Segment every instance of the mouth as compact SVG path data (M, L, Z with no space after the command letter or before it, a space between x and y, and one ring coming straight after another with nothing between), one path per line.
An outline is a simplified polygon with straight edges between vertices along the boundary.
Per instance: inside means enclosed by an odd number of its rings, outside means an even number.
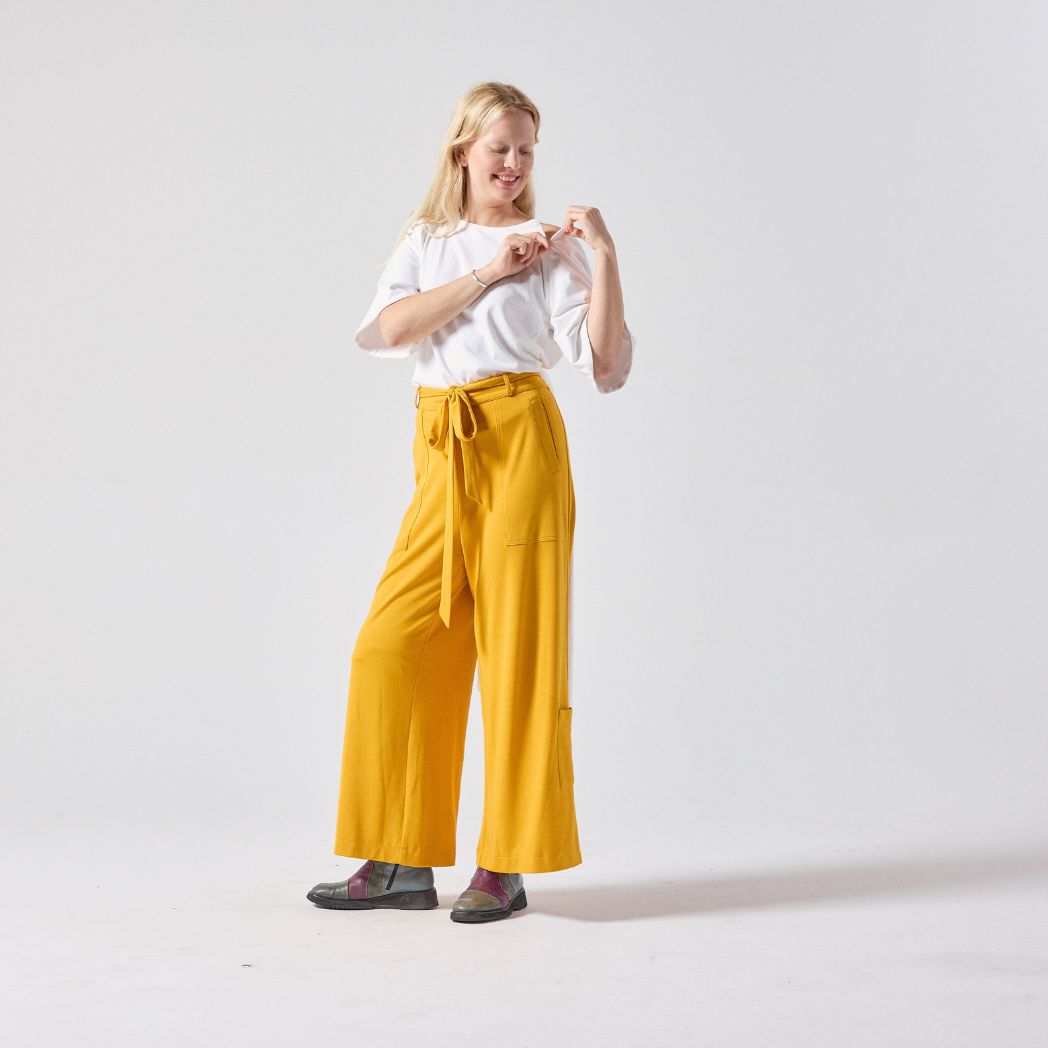
M499 184L509 188L513 187L519 184L521 177L520 175L510 176L505 176L493 173L492 178Z

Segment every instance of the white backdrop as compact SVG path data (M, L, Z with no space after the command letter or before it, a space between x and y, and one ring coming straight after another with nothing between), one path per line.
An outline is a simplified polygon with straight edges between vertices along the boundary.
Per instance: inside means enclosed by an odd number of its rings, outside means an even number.
M351 336L407 211L421 199L454 99L486 78L519 85L544 114L534 176L538 218L560 223L569 203L598 206L615 240L637 358L627 387L606 397L564 363L548 375L566 417L579 507L575 546L574 755L583 867L529 877L529 941L570 967L573 993L588 988L601 1008L556 1019L560 990L550 989L531 1025L476 1027L501 1031L507 1045L560 1032L586 1044L622 1036L633 998L732 975L707 1002L674 996L644 1027L647 1044L902 1043L925 1019L952 1045L987 1043L985 1028L950 995L1023 1001L1008 1044L1032 1044L1035 1016L1043 1023L1048 952L1022 908L986 911L986 936L947 914L935 926L959 937L928 948L931 968L843 969L809 998L746 982L798 929L689 925L722 905L746 922L769 904L909 892L934 879L950 898L973 879L989 890L1045 875L1048 357L1044 249L1048 229L1046 10L1038 3L534 4L512 9L454 2L367 9L349 3L4 3L0 22L4 875L19 968L3 1023L82 1043L182 1044L206 1029L284 1044L291 1030L341 1042L370 1021L371 1045L394 1041L385 985L369 986L372 1012L302 973L328 972L338 987L359 955L316 954L331 926L352 933L373 916L316 912L302 897L314 882L349 875L356 863L331 854L350 653L412 488L412 360L379 361L356 349ZM420 915L381 914L388 959L446 959L456 931L445 910L472 872L482 787L480 703L474 696L459 826L459 866L436 871L443 905L424 929ZM475 987L492 942L533 958L509 929L474 934L458 970ZM245 983L236 952L226 979L222 942L270 950L269 982ZM827 980L870 941L858 926L827 936ZM398 1034L428 1031L434 1044L470 1030L398 1012ZM875 1004L851 995L878 978L897 995ZM240 938L218 937L216 922L237 914ZM759 885L727 908L723 897L743 882Z

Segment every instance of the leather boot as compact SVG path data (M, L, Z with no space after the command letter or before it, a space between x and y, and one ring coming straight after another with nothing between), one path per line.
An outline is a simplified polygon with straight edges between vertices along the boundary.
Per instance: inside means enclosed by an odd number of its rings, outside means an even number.
M468 923L478 923L501 919L511 916L514 911L525 908L527 904L522 873L498 873L478 867L467 887L453 904L450 916L453 921Z
M429 909L439 906L432 867L416 867L373 860L368 860L346 880L316 884L305 897L318 906L340 910L385 908L408 909Z

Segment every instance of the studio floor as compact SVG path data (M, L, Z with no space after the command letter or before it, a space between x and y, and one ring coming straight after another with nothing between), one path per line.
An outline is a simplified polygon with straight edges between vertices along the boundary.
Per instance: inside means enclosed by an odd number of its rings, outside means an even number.
M3 1027L5 1044L181 1046L385 1045L630 1046L949 1048L1041 1048L1048 1021L1048 847L1028 841L914 840L878 834L778 831L708 834L698 860L650 842L619 853L608 842L584 841L584 864L572 870L524 877L530 906L508 920L477 926L450 922L449 907L474 870L471 860L435 871L441 908L422 912L321 910L303 898L312 883L349 876L361 861L336 857L288 826L137 828L39 828L17 833L4 870ZM462 839L459 859L473 859Z

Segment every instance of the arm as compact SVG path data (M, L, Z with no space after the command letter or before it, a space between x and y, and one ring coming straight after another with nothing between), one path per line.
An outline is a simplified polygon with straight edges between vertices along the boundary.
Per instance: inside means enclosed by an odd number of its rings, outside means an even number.
M616 373L622 365L621 355L626 338L623 296L614 241L609 236L595 243L594 274L590 306L586 322L588 336L592 347L594 374L598 381Z
M589 379L599 393L610 393L622 388L631 372L636 340L626 323L615 246L595 208L571 207L567 222L550 239L551 250L544 270L546 291L550 313L550 334L564 357ZM592 267L587 252L580 240L593 244L596 260Z
M383 337L390 346L412 344L420 341L455 318L485 290L468 271L466 274L438 287L397 300L384 308L379 315L379 326ZM487 266L477 267L477 275L484 283L489 285L498 279L491 262Z
M404 357L414 353L418 343L462 313L485 289L469 272L441 286L421 291L420 284L425 235L421 222L414 225L397 247L380 276L375 296L356 332L355 340L363 350L385 357ZM544 238L536 234L510 234L502 242L494 259L476 269L480 280L489 285L518 272L548 248Z

